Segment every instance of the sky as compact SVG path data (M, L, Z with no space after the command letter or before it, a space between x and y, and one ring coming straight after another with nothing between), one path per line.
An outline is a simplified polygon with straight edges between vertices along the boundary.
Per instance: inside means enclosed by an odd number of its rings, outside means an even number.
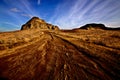
M77 28L86 24L93 23L102 23L109 27L120 27L120 0L0 0L0 31L10 31L19 30L23 24L24 24L30 19L34 16L36 16L40 18L45 20L47 22L52 24L57 25L62 29L70 29Z

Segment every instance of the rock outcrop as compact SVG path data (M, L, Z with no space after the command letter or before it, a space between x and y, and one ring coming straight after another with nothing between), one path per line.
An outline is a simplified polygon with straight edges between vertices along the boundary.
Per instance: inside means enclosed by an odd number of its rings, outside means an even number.
M84 26L80 27L80 29L85 29L89 30L98 29L107 29L104 24L97 24L93 23L91 24L87 24Z
M55 30L59 30L59 27L45 22L45 21L37 17L33 17L33 18L26 23L27 24L22 25L21 30L34 29L44 29Z

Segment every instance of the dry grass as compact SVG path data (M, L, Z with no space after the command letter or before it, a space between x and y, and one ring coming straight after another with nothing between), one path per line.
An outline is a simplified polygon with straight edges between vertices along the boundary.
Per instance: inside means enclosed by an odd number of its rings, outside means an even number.
M17 31L13 32L5 32L0 34L1 39L0 40L0 50L10 49L18 46L23 45L36 40L39 39L39 38L42 33L42 31L40 32L41 31L34 29L36 30L25 30L18 32L20 31L16 32Z
M0 79L4 78L10 80L119 80L120 78L120 31L100 30L63 30L59 31L41 30L22 30L24 31L12 32L4 33L0 33Z

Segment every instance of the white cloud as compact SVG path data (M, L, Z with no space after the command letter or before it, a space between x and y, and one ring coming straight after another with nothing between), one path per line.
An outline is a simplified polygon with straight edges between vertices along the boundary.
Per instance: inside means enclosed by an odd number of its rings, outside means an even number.
M41 1L42 0L38 0L37 4L40 5Z
M20 14L23 16L31 18L34 16L30 14Z
M24 13L34 15L40 15L37 13L39 12L35 10L32 5L31 5L29 0L20 0L20 4L24 5L19 7ZM19 4L18 3L18 5L19 5Z
M19 28L19 26L13 23L9 22L2 22L5 24L11 25L17 28Z
M118 16L120 16L119 14L120 10L117 9L120 7L120 6L117 1L107 0L103 1L99 0L94 0L89 2L89 0L75 0L77 1L70 6L67 7L71 7L69 9L65 9L66 5L66 3L61 4L63 5L59 4L58 5L58 6L56 10L55 9L55 13L52 17L50 21L50 22L60 26L60 27L69 29L75 27L83 25L89 23L101 23L106 22L105 24L108 24L106 23L111 21L109 20L114 20L112 19L116 20ZM112 24L115 26L117 26L118 21L118 19L115 23L110 24L112 27ZM114 7L110 5L110 4L114 4ZM63 12L65 13L62 13Z
M22 12L17 8L11 8L10 11L15 12Z
M106 26L111 27L115 27L113 28L117 27L115 28L120 27L120 23L116 22L118 21L113 21L111 22L106 22Z

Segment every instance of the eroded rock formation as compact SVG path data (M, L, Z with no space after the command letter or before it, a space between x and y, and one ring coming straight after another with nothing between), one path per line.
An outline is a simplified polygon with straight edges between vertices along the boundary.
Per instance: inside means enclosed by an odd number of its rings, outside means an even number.
M55 30L59 30L59 27L45 22L45 21L37 17L34 17L25 24L23 25L22 26L21 30L34 29L46 29Z

